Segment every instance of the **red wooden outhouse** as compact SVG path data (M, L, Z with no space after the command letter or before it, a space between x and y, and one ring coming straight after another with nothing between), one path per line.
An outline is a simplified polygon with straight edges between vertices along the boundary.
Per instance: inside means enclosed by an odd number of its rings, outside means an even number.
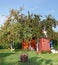
M41 38L40 40L39 47L39 51L42 52L50 51L50 40L46 38Z

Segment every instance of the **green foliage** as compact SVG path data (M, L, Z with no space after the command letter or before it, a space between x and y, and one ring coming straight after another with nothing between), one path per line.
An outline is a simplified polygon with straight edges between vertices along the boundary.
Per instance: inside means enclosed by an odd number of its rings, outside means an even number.
M14 43L14 48L17 49L22 49L22 44L17 42L18 43Z
M53 40L53 45L54 49L58 50L58 40Z
M7 43L5 44L0 44L0 49L8 49L9 48L9 44Z

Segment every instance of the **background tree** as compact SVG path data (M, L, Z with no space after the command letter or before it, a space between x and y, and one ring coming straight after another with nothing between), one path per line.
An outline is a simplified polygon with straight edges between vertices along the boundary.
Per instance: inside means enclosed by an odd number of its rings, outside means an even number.
M27 15L26 15L20 12L24 9L22 8L21 8L18 10L12 9L10 12L10 14L5 22L3 26L0 27L0 48L2 44L3 48L4 47L8 48L12 40L13 44L14 42L15 48L20 48L17 46L21 46L19 44L21 43L22 39L24 39L28 40L33 38L34 37L39 38L39 39L43 37L42 29L45 27L46 28L48 37L47 38L51 39L55 45L54 41L55 42L56 40L58 45L58 40L57 42L58 38L58 33L56 33L53 29L54 26L55 28L58 24L57 20L53 17L50 15L46 16L46 18L42 20L41 18L42 16L41 15L30 13L29 10Z
M56 27L57 25L57 21L54 19L56 18L54 18L50 15L46 16L46 19L43 19L41 22L41 28L45 27L45 28L47 32L48 38L52 39L53 35L53 27Z

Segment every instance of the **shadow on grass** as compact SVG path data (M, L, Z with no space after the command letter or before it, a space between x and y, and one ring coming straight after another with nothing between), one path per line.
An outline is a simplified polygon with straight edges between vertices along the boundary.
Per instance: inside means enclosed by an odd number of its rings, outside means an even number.
M30 65L53 65L52 62L53 61L49 59L47 60L43 58L39 57L33 57L29 59L30 61Z
M0 58L3 57L10 56L8 55L14 54L16 53L0 53Z
M13 51L17 52L22 51L20 49L16 49Z
M46 60L45 63L47 65L49 65L47 64L53 65L52 62L52 60Z
M2 65L2 63L4 62L4 58L7 56L9 56L16 53L0 53L0 65Z

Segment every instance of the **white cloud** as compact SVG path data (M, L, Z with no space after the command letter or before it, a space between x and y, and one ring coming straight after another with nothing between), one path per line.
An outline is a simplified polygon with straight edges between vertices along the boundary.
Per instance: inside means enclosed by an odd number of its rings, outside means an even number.
M3 25L5 21L7 18L4 16L0 16L0 25Z
M36 7L30 8L28 9L31 10L33 10L31 11L38 9L39 7L37 5Z
M57 32L58 32L58 27L57 25L55 29L53 26L53 30Z
M54 14L55 12L55 10L51 9L53 10L49 10L45 13L48 14Z
M55 13L55 10L50 11L53 13Z

